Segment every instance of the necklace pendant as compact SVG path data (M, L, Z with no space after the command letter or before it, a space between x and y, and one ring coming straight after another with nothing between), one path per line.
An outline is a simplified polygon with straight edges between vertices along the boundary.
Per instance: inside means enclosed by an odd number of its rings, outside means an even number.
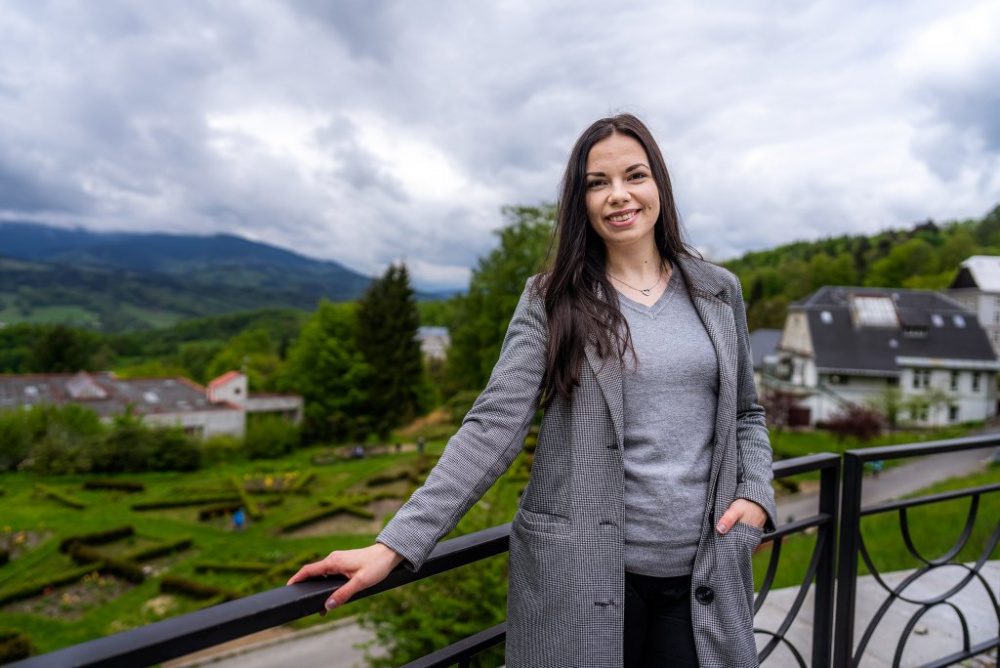
M640 291L643 295L647 297L651 295L651 288L646 288L648 289L641 289Z

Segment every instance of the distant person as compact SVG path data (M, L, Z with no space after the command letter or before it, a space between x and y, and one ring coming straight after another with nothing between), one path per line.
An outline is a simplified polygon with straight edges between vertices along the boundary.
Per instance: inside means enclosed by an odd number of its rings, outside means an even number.
M400 563L417 570L436 544L514 461L539 406L544 410L530 478L511 526L506 661L508 668L572 666L758 666L753 627L752 555L766 527L774 527L771 453L763 409L757 402L743 300L737 277L701 259L684 244L666 165L649 129L635 117L625 114L597 121L584 132L571 152L558 204L551 268L529 281L516 308L491 378L427 479L368 548L333 552L324 559L304 566L288 582L341 573L350 579L326 601L330 609L379 581Z
M424 453L424 451L426 442L425 438L422 436L417 438L417 447L419 455Z
M352 452L352 457L356 459L364 459L365 455L365 450L363 445L357 444L354 448Z
M235 530L240 531L244 530L245 522L245 516L244 509L241 507L236 510L233 515L233 525Z

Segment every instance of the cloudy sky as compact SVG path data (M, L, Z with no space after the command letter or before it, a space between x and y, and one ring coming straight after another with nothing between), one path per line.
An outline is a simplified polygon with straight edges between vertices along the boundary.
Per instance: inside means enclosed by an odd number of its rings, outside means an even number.
M492 248L502 205L552 201L572 142L588 123L611 112L632 111L647 120L665 151L689 239L714 260L795 240L981 216L1000 201L1000 3L995 0L841 0L836 2L757 0L596 2L589 0L396 0L256 0L84 1L3 0L0 11L0 218L96 229L240 234L374 274L393 260L405 259L423 288L464 286L477 257Z

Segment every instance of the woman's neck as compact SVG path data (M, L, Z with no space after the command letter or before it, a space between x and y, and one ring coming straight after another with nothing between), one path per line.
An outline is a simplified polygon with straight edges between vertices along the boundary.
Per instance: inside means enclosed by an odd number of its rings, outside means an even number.
M606 256L606 272L611 276L626 281L644 285L657 279L664 270L665 263L655 245L650 244L641 248L608 248Z

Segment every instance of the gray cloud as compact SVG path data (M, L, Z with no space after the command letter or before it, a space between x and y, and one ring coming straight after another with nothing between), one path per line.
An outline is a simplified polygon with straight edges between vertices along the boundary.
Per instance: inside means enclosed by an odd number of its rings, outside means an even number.
M803 238L869 232L922 219L978 216L1000 200L1000 17L987 0L941 4L932 0L910 2L904 15L895 2L801 3L777 13L765 0L707 5L694 2L609 5L591 0L558 3L390 1L379 3L254 2L89 3L24 0L0 4L5 36L0 51L0 213L99 228L244 234L371 273L405 256L422 286L462 285L477 256L492 248L501 204L530 204L554 199L566 156L578 132L598 116L619 111L637 112L654 128L669 162L691 240L718 258Z

